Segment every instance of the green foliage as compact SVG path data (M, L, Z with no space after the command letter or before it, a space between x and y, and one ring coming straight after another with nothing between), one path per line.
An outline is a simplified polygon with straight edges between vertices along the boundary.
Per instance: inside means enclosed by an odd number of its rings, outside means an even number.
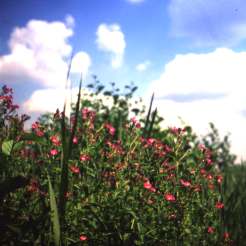
M224 180L223 187L223 195L225 203L224 220L225 225L230 229L236 246L237 245L244 245L241 243L246 241L246 219L245 215L246 199L246 194L245 190L246 184L246 167L245 163L241 163L240 165L236 165L228 167L225 170Z
M58 211L55 195L54 191L53 190L51 182L49 176L46 177L48 177L49 191L50 201L51 217L52 229L55 246L60 246L61 239L60 234L60 225Z
M1 154L1 181L6 185L7 180L21 174L28 179L28 183L12 189L5 195L0 208L0 215L3 226L0 239L1 245L14 245L17 241L21 245L60 245L78 245L82 243L90 245L194 245L226 245L231 243L231 238L223 238L223 233L231 230L224 214L227 210L223 206L221 179L221 174L217 169L217 161L227 156L216 153L219 149L212 146L221 140L216 139L205 146L200 143L190 127L161 129L159 125L161 120L156 109L152 113L152 97L147 116L144 108L132 108L133 93L138 89L135 85L126 86L126 93L121 94L113 82L112 89L107 91L95 76L95 83L87 86L91 89L91 99L80 99L80 93L69 120L65 115L65 111L45 115L32 125L30 132L25 132L21 121L16 125L11 125L11 120L3 115L8 104L2 103L1 116L3 127L0 142L5 154ZM98 99L100 95L108 95L112 100L112 106L107 106L102 99ZM14 219L7 220L5 215ZM58 196L58 209L56 202ZM53 232L51 238L50 228ZM10 139L11 145L7 144ZM51 221L49 215L51 210Z
M232 165L235 164L236 157L235 155L231 153L230 148L229 138L227 134L222 141L221 139L220 139L218 131L215 127L213 123L210 123L211 132L204 137L203 140L204 145L211 150L212 154L211 156L211 160L222 170L227 167Z

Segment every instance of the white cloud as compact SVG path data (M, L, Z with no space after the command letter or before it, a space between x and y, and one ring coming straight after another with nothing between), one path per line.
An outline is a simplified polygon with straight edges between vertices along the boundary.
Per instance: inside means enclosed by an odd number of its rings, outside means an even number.
M43 89L34 91L29 99L23 105L24 110L25 110L32 113L45 113L47 112L54 113L58 107L61 110L63 110L64 103L66 98L67 106L67 114L68 116L70 112L70 108L69 105L76 102L79 88L75 87L71 90L63 88L55 88L57 89L51 88ZM100 99L110 108L113 104L113 99L107 96L105 96L101 94L98 95L92 98L96 99ZM84 88L82 88L81 93L81 98L85 99L89 99L92 97L90 96L91 92L88 89Z
M73 58L71 68L71 72L74 73L82 73L83 77L86 76L90 66L91 66L91 59L89 55L85 52L81 52L83 51L76 53L74 57Z
M118 68L122 65L123 61L124 52L126 45L126 44L123 32L121 30L120 26L117 24L108 25L106 24L100 24L98 27L96 34L97 36L96 42L98 46L99 49L110 53L111 57L111 64L113 68Z
M6 83L26 83L23 85L28 85L28 83L37 83L45 87L51 87L55 88L60 87L64 87L68 67L66 61L71 56L72 48L68 41L68 40L73 34L73 29L62 22L49 22L38 20L30 20L25 27L16 27L12 33L9 42L10 53L0 57L0 80ZM67 19L71 25L72 18L70 15Z
M246 33L245 29L246 25L246 2L243 0L235 0L231 1L225 0L216 0L218 1L210 0L171 0L168 9L170 17L172 34L179 37L187 37L192 39L197 45L216 46L229 46L237 44L246 39Z
M74 20L73 16L69 15L66 15L65 20L66 24L68 27L72 27L72 29L75 25L75 18Z
M139 64L136 66L136 70L140 72L145 71L150 65L151 64L150 61L146 60L148 61L144 61L144 62Z
M235 52L229 49L221 48L210 53L178 55L166 65L163 73L158 80L152 82L145 97L150 98L150 94L154 91L156 96L155 104L158 106L159 112L164 116L166 125L180 125L179 115L186 123L191 125L199 134L205 134L208 130L208 123L213 122L222 135L231 133L232 150L237 154L246 158L246 131L242 130L246 127L246 117L242 114L246 108L246 94L245 90L246 76L245 70L246 58L246 52Z

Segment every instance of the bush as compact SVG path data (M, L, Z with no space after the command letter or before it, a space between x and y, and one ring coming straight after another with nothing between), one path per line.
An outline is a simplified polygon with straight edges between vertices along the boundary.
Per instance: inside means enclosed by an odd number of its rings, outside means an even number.
M42 116L38 122L33 123L31 132L25 132L20 128L17 135L2 134L1 166L4 159L6 169L2 170L1 177L2 182L21 174L28 182L4 195L1 204L0 212L2 227L0 241L2 245L14 245L17 241L21 245L60 245L79 245L83 243L87 245L195 245L222 245L231 243L221 221L224 206L221 195L221 187L222 177L211 161L211 151L194 141L194 136L189 127L183 129L171 128L163 130L158 129L158 113L148 114L148 120L129 119L130 110L128 102L132 95L121 98L111 93L115 101L110 111L102 102L80 101L80 93L70 120L65 118L65 112ZM13 218L8 221L2 219L7 213ZM6 104L2 103L0 112L5 112ZM9 123L9 119L2 113L1 117Z

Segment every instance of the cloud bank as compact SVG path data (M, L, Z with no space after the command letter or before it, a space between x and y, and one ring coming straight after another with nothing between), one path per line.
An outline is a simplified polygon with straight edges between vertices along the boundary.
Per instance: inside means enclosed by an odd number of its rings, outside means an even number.
M178 55L166 65L162 74L159 79L152 81L145 97L150 98L150 95L154 90L156 99L155 102L158 107L159 111L165 119L165 125L181 125L180 116L186 123L191 125L199 134L206 134L208 131L208 123L213 122L223 136L224 134L231 133L232 150L237 154L246 158L246 131L241 130L246 128L246 118L245 114L246 106L246 94L245 90L246 80L245 66L246 62L246 52L235 52L229 49L223 48L219 48L210 53L193 54L191 53L182 55Z
M72 47L69 43L69 39L73 34L73 28L75 22L72 16L68 15L65 19L64 23L59 21L51 22L40 20L30 20L25 27L15 27L8 41L10 53L0 57L0 81L10 84L20 83L24 89L32 85L40 85L44 89L34 91L30 97L23 105L28 113L35 112L39 113L56 109L57 105L64 101L65 97L65 85L68 68L68 63L70 59L72 51ZM86 52L80 51L74 55L71 67L71 72L86 75L91 65L91 61L90 57Z

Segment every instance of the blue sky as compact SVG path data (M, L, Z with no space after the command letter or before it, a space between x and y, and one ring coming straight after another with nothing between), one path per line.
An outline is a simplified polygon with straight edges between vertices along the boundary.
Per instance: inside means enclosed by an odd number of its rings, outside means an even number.
M73 83L76 88L79 74L82 70L88 82L93 73L104 83L115 81L120 88L133 80L139 88L137 94L143 97L147 104L151 93L155 91L157 105L160 113L164 116L166 125L181 125L180 116L187 124L191 124L198 134L205 134L208 129L208 122L213 121L223 135L231 132L232 149L240 157L246 157L246 134L243 130L246 126L246 95L245 91L246 75L246 2L241 0L109 0L75 0L69 1L59 0L10 0L1 0L0 5L0 83L9 85L15 89L15 97L22 110L32 115L36 115L47 110L54 109L64 101L64 81L67 63L72 52L75 56L72 65L72 73Z

